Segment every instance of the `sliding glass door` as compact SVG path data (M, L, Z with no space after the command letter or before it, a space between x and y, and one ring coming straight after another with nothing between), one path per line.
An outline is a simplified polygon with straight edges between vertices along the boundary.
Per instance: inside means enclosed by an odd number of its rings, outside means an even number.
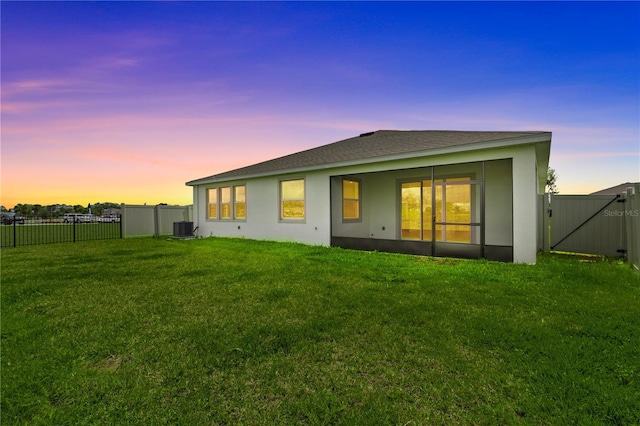
M469 244L479 243L481 220L481 205L482 183L471 181L469 177L434 181L435 210L434 221L436 233L435 241L465 243Z
M401 239L414 240L432 241L432 186L430 180L421 180L419 181L406 182L401 184Z
M463 172L464 167L442 166L431 170L432 177L428 179L412 180L400 184L401 199L401 239L432 242L432 255L448 256L481 257L483 253L483 163L474 163L467 166L468 172Z

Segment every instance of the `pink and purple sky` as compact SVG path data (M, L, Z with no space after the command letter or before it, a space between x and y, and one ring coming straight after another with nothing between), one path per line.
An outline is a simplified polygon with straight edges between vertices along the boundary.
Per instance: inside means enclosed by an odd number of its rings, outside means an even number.
M191 204L192 191L184 182L380 129L429 130L542 130L554 132L550 165L557 170L560 193L586 193L640 178L640 3L636 2L323 2L0 2L1 35L1 204L11 209L16 203L50 204L54 203L83 204L103 202Z

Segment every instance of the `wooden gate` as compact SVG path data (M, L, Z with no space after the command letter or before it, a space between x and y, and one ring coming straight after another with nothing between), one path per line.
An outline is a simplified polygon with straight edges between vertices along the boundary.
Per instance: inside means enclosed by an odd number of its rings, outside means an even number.
M553 195L545 194L541 203L543 220L541 226L543 250L561 251L602 255L614 257L624 255L627 248L625 228L625 197L621 195Z

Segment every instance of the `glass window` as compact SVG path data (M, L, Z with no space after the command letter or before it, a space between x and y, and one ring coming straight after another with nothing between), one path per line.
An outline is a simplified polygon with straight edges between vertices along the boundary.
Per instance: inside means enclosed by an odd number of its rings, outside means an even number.
M208 218L211 219L218 219L218 188L212 188L208 190Z
M422 183L422 219L423 217L422 226L422 240L428 241L432 241L432 218L433 214L432 203L432 184L431 180L423 180Z
M280 211L281 219L295 219L297 220L305 218L305 183L304 179L298 179L294 180L280 181L280 190L281 206Z
M234 219L246 219L246 188L243 184L242 186L234 186Z
M410 239L419 240L420 238L422 217L421 216L421 182L408 182L401 185L401 235L403 239Z
M220 219L231 219L231 187L220 187Z
M207 190L207 219L219 219L228 220L232 218L242 220L246 219L246 208L247 204L246 193L246 185L237 185L239 186L211 188Z
M432 182L428 180L401 183L401 238L406 239L431 241L435 230L435 241L442 241L470 243L472 239L472 224L474 224L472 206L472 187L479 186L471 183L468 177L448 179L438 179L434 181L435 206L432 206ZM433 230L432 222L434 215L437 224Z
M438 182L435 193L436 197L436 220L439 224L436 227L436 240L441 241L471 243L471 183L461 183L464 182L469 182L470 178L449 178L445 180Z
M360 219L360 182L355 180L343 179L343 220L356 220Z

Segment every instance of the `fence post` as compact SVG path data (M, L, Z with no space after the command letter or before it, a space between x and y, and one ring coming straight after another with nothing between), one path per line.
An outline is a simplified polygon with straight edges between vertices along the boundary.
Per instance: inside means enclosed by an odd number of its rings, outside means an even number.
M15 247L17 246L16 235L16 221L17 220L13 220L13 246ZM13 218L15 219L15 217Z
M625 213L624 217L626 238L626 248L627 261L631 267L640 273L640 219L638 209L638 200L640 196L640 184L636 184L631 188L627 188L626 192Z
M552 199L553 195L550 193L545 193L543 199L543 243L545 252L550 252L551 248L552 232L551 224L552 212Z
M126 226L125 228L126 222L125 224L126 218L126 206L123 202L121 205L120 214L120 230L121 238L125 238L125 232Z
M154 237L159 237L160 235L160 207L159 205L155 205L154 210Z
M74 217L72 218L73 228L73 241L75 244L76 240L76 224L77 220L76 217Z

